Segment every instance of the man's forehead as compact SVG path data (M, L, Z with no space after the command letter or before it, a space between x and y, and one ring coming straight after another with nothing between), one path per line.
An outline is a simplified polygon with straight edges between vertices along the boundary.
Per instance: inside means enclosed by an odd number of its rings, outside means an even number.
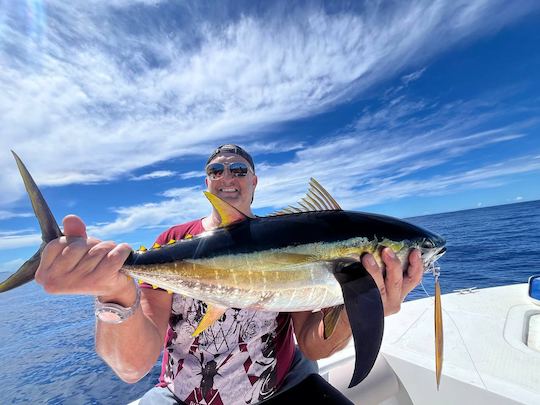
M209 162L212 163L222 163L237 162L241 162L245 163L249 166L250 166L249 162L244 158L240 156L237 154L225 152L226 153L221 153Z

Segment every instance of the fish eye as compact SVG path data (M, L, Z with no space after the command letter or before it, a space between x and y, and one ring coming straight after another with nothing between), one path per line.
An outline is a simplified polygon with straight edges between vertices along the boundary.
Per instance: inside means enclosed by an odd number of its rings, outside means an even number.
M435 245L434 244L431 240L427 240L423 243L422 247L428 249L434 248Z

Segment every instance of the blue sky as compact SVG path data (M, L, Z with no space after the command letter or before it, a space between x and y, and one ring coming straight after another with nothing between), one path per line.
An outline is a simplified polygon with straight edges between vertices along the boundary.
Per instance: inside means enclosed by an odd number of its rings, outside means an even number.
M253 207L259 216L299 200L311 176L319 180L345 209L370 211L405 217L540 199L540 3L535 1L508 1L312 2L209 2L182 2L119 0L82 2L0 1L0 185L0 271L14 271L40 244L40 233L9 150L14 149L26 163L59 221L69 212L82 216L94 236L134 244L151 244L157 234L169 226L207 214L210 208L203 196L203 165L210 151L221 143L236 142L250 151L256 162L259 185Z

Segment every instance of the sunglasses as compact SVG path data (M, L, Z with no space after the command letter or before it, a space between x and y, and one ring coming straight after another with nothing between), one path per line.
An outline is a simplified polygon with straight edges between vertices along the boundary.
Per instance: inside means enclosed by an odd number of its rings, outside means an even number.
M249 166L242 162L233 162L229 163L212 163L206 166L206 174L211 180L215 180L219 179L223 176L226 166L230 173L235 177L245 177L250 170Z

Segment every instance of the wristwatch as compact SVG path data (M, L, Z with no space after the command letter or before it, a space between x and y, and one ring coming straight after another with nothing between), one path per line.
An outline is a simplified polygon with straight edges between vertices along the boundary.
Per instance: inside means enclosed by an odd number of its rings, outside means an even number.
M98 297L95 298L95 315L97 319L103 322L111 324L119 324L125 321L134 314L137 309L140 305L140 300L141 294L139 288L136 288L136 298L134 304L130 307L124 307L118 304L112 303L103 303L99 301Z

